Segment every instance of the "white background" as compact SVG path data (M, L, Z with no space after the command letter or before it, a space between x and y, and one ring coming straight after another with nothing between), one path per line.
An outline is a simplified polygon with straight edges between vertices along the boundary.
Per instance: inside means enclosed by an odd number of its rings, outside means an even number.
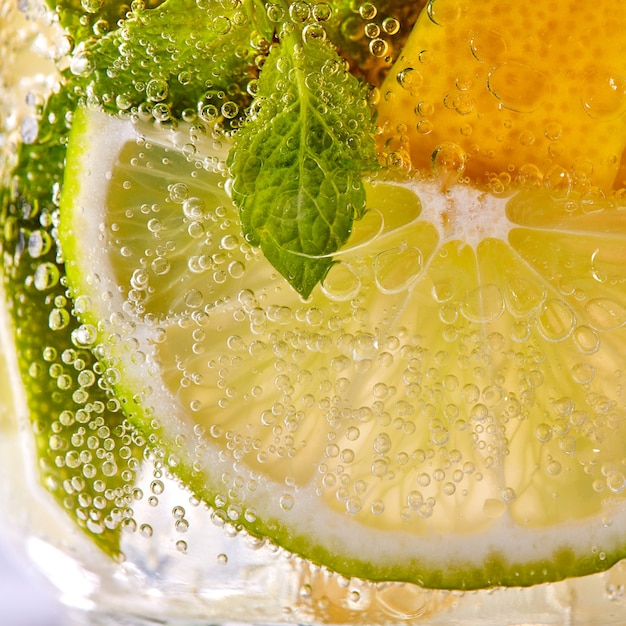
M52 586L28 565L23 557L10 544L6 537L0 536L0 623L4 626L64 626L68 623L63 618L63 611L54 598Z

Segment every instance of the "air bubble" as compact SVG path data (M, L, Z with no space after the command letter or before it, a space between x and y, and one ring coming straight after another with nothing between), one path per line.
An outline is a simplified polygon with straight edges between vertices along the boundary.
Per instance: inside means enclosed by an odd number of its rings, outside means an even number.
M376 38L371 40L369 46L370 53L375 57L384 57L387 53L389 48L388 43L384 40L380 38Z
M502 489L501 494L502 501L506 503L510 503L514 501L517 497L516 493L514 489L509 487L505 487L507 488Z
M563 131L562 127L559 123L555 122L548 122L544 128L544 134L547 139L551 141L557 141L561 136Z
M53 308L49 314L48 323L50 330L60 330L64 328L70 323L71 317L69 313L66 309Z
M474 99L467 94L461 93L454 97L452 101L452 105L454 110L460 115L469 115L473 111L475 104Z
M352 441L356 441L360 436L360 429L354 426L352 426L347 428L345 435L347 440Z
M626 479L622 473L616 470L612 470L607 473L606 480L608 488L614 493L621 493L626 487Z
M171 267L169 261L164 257L158 257L152 261L150 265L151 268L154 273L161 276L167 274L170 270Z
M391 439L387 433L380 433L375 439L373 443L373 447L374 451L378 454L386 454L390 451L391 447Z
M182 204L187 200L189 196L189 191L187 186L183 183L175 183L168 186L169 196L173 203Z
M543 423L538 425L535 429L535 436L537 440L541 442L545 442L549 441L552 437L552 428L547 424Z
M290 4L289 9L289 13L291 20L295 23L305 23L310 17L310 13L311 9L307 1L301 0L296 0Z
M443 484L442 490L445 495L449 496L453 495L456 491L456 487L453 483L449 482L447 482Z
M359 8L359 13L362 19L367 20L371 20L375 18L377 14L377 9L375 5L370 2L364 2Z
M598 351L600 344L600 338L596 331L588 326L584 325L576 328L573 334L573 339L575 344L581 353L588 354L592 354Z
M417 123L416 128L417 132L423 135L429 134L433 131L434 127L433 123L429 120L421 120Z
M550 299L544 305L543 310L537 321L537 327L544 338L550 341L557 342L562 341L571 335L576 325L576 320L573 313L567 304L563 301L555 299Z
M298 591L299 596L304 599L308 599L312 597L313 593L313 589L311 585L307 583L303 583L300 587Z
M373 267L376 283L381 291L385 293L397 293L406 290L413 281L419 276L423 269L423 256L421 250L412 246L403 246L378 253L373 262Z
M376 459L371 466L371 473L376 477L380 478L386 475L389 469L387 460L382 459Z
M72 331L71 335L73 344L77 347L81 347L88 348L93 346L97 339L97 332L94 326L87 324L83 324Z
M29 236L27 245L28 253L32 259L38 258L46 254L50 249L52 245L52 240L50 236L46 231L36 230Z
M150 488L152 493L156 495L160 495L164 492L165 488L164 483L159 480L155 480L151 483Z
M400 29L400 22L395 18L391 17L387 17L382 21L382 26L385 33L389 35L395 35Z
M548 464L546 468L547 473L551 476L556 476L560 474L562 470L562 466L561 463L555 460L551 460Z
M230 101L226 101L221 107L220 111L224 118L229 119L234 119L238 115L239 111L239 107L236 102Z
M166 99L169 93L169 87L167 81L160 79L151 79L146 86L146 97L151 102L160 102Z
M626 110L626 80L620 72L604 68L596 68L588 72L581 81L580 94L580 100L583 108L589 117L600 120L611 120L619 118Z
M37 265L34 275L33 283L36 289L40 291L45 291L55 286L58 282L60 278L60 272L58 268L55 264L48 262Z
M96 66L91 54L81 51L71 57L69 68L72 74L76 76L85 77L89 76L94 71Z
M355 496L351 496L346 502L346 511L350 514L355 515L361 510L363 505L361 499Z
M384 513L385 507L384 503L381 499L376 499L371 502L370 506L370 510L372 514L376 515L380 515Z
M614 330L626 324L626 308L620 303L608 298L596 298L589 301L586 305L585 309L587 313L590 325L595 329L601 331L609 331Z
M535 111L540 105L544 97L549 92L549 81L542 73L522 63L514 62L504 62L492 70L488 75L487 86L490 92L501 102L504 107L516 112L529 113Z
M554 165L546 172L543 178L543 183L546 188L564 195L568 194L571 190L572 186L572 182L570 174L568 172L558 165Z
M168 121L171 117L171 112L169 107L165 102L160 102L155 104L152 108L152 115L154 119L160 122L164 122Z
M472 53L478 61L494 65L499 64L506 52L507 48L506 43L500 33L490 30L482 30L474 34L470 40L470 47Z
M366 36L371 39L379 37L380 33L380 27L374 22L370 22L365 25L364 31Z
M312 23L305 26L302 31L302 36L305 42L314 41L324 41L326 38L326 31L323 25L319 23Z
M284 511L288 511L292 509L295 503L294 498L291 494L283 494L279 500L279 505Z
M579 384L588 384L593 380L595 373L594 367L588 363L578 363L572 367L572 376L575 381Z
M360 279L352 266L346 262L340 261L333 265L322 283L322 290L329 299L337 301L343 301L350 300L359 292L361 285Z
M189 523L187 520L183 519L178 519L175 523L175 528L176 532L182 533L186 533L189 529Z
M80 4L83 9L88 13L93 14L97 13L102 7L104 3L104 0L81 0Z
M200 116L204 121L209 123L214 122L218 118L219 114L219 109L215 105L211 104L205 104L200 109Z
M317 2L313 7L312 11L314 19L320 22L325 22L329 20L332 16L333 12L333 8L329 3L325 2Z
M93 385L96 381L96 377L92 370L84 370L79 373L78 378L78 382L81 387L88 387Z
M184 302L187 307L191 309L197 309L202 306L204 302L204 298L202 292L196 289L189 289L184 296Z
M428 16L432 22L440 26L445 26L445 24L454 22L458 18L461 4L455 2L451 3L444 0L429 0L426 9Z
M440 427L432 430L431 435L431 440L434 445L439 446L444 446L449 440L449 432L446 428Z
M413 95L417 95L424 84L424 78L420 71L412 67L407 67L396 74L396 79L402 88L406 90Z
M457 144L447 142L439 145L433 152L431 156L431 165L435 173L443 177L447 183L455 182L463 173L465 169L467 156L464 150Z
M153 533L153 529L151 525L147 524L143 524L139 527L139 531L141 535L147 538L148 538L152 537Z
M241 278L245 273L245 266L242 262L238 261L232 261L228 266L228 271L229 275L233 278Z
M476 403L472 408L470 412L470 416L472 420L481 421L485 420L489 413L487 406L481 403Z

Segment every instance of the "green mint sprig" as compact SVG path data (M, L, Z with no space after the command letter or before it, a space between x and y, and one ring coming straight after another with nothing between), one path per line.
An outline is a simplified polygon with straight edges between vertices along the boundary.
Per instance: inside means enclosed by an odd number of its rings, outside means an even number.
M231 3L166 0L151 9L137 3L115 30L100 38L88 40L75 51L68 82L75 95L114 114L122 110L143 112L162 122L199 118L205 121L218 121L228 132L236 130L229 165L233 180L233 200L239 208L244 235L252 245L259 246L268 260L303 297L307 297L332 266L334 254L344 245L366 205L362 175L375 161L372 118L365 85L353 75L331 38L341 31L337 22L346 19L347 0L325 3L249 0Z
M244 110L252 98L245 88L256 73L254 62L258 52L254 47L255 37L263 38L258 28L265 15L265 9L255 0L229 3L225 9L220 1L198 2L194 0L166 0L155 9L136 4L116 30L99 39L91 39L75 50L70 68L72 75L68 79L75 91L88 102L114 114L124 111L136 111L162 122L175 122L181 119L198 119L210 122L220 120L226 128L235 128L244 116Z
M258 94L246 123L236 134L228 163L233 180L232 190L234 202L239 207L244 235L252 245L259 246L268 260L304 298L308 297L313 289L324 277L333 263L332 255L344 245L352 230L354 220L362 216L365 209L365 193L362 176L375 162L374 129L365 86L351 74L335 48L325 37L306 37L306 26L300 31L297 26L287 30L270 53L260 73Z

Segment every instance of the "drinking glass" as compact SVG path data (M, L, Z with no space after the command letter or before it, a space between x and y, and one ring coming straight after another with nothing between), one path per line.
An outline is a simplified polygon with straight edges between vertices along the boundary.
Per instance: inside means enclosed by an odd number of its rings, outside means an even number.
M49 581L74 624L167 624L171 626L257 624L341 625L462 624L480 626L536 624L577 624L605 626L626 623L626 573L621 562L604 573L527 587L494 588L472 591L428 589L404 582L376 582L342 576L274 545L269 539L253 536L201 501L175 478L160 454L144 446L142 454L126 467L133 475L108 492L105 484L97 494L85 493L80 479L48 471L57 462L55 427L62 434L64 414L49 417L51 426L32 416L27 400L29 387L37 377L28 378L15 342L16 325L21 335L45 332L28 318L10 315L4 293L0 315L2 326L0 432L0 494L2 531ZM3 61L0 71L0 142L3 186L10 185L20 142L32 142L38 108L57 88L59 73L70 65L72 45L51 11L36 1L0 0L0 49ZM102 417L84 425L83 437L94 436L93 444L81 442L77 454L90 454L91 462L101 469L107 461L107 445L118 448L135 436L119 426L114 428ZM117 497L120 551L100 539L103 521L95 513L99 506L106 510ZM48 353L32 356L32 372L60 363L64 356ZM37 258L43 245L55 248L53 239L46 244L34 237L23 243L23 253ZM102 3L82 0L86 18L102 8ZM53 233L55 215L42 216L41 227L48 233ZM54 298L65 297L62 277L59 288L53 291ZM75 428L68 449L62 449L66 456L80 434ZM53 402L41 414L61 409ZM58 496L63 489L69 501ZM3 231L12 227L4 221Z

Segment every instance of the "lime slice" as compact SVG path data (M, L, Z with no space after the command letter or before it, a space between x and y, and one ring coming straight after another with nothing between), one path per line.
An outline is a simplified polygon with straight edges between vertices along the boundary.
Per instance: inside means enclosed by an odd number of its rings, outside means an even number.
M304 302L242 236L223 169L229 142L202 126L159 127L80 108L75 115L68 151L59 232L70 289L82 325L77 331L104 364L103 372L129 417L141 428L181 480L226 519L342 574L374 580L403 580L436 587L473 588L494 585L526 585L604 569L624 555L626 519L625 423L622 354L626 339L626 301L624 297L626 212L619 202L598 200L590 207L571 193L565 200L546 191L527 191L502 199L460 184L442 194L437 184L372 182L368 187L368 209L322 285ZM446 217L462 206L467 217L452 223Z

